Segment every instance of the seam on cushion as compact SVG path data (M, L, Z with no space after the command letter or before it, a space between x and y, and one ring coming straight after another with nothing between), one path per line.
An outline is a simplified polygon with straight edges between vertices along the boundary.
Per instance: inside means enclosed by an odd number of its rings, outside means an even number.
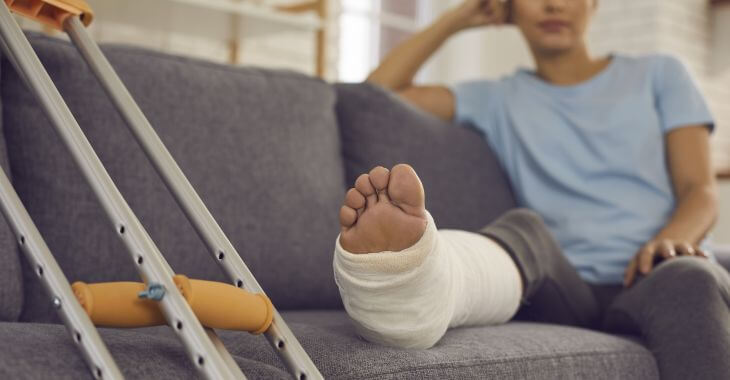
M486 367L497 364L520 362L537 362L551 360L559 360L569 358L579 358L592 356L609 357L632 357L641 358L650 357L654 359L653 355L643 355L636 353L612 352L597 352L588 352L573 354L567 354L552 356L547 355L535 357L527 357L523 356L496 360L484 361L468 360L447 362L431 364L407 369L376 373L364 375L365 378L377 378L381 376L386 375L413 373L436 368L442 368L446 366L453 368ZM364 377L355 373L349 373L343 376L357 376L359 379Z

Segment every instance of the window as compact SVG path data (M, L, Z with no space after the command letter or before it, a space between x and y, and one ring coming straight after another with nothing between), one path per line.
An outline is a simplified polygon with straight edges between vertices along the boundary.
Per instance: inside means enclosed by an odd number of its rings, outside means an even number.
M339 62L338 66L339 80L347 82L355 82L364 80L368 74L393 47L418 29L423 19L424 10L430 0L342 0L339 24Z

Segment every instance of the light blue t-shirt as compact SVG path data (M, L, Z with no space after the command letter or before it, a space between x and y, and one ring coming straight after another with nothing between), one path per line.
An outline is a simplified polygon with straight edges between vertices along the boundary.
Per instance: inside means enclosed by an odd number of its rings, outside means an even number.
M676 206L665 156L664 133L683 126L705 124L712 130L714 123L705 101L685 68L677 59L663 55L636 57L614 55L610 64L596 76L577 85L559 86L543 81L531 71L523 69L498 80L483 80L460 83L451 88L456 98L456 121L469 122L483 132L510 180L519 204L532 209L540 214L562 247L566 256L586 281L603 284L621 283L625 269L633 255L666 224Z

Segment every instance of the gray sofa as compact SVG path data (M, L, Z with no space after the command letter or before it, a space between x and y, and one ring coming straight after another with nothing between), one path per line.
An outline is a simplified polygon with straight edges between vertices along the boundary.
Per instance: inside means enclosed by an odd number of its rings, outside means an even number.
M649 379L658 377L656 362L639 337L618 336L577 328L514 321L501 326L453 329L430 350L402 350L370 344L357 337L342 306L332 274L332 251L338 231L338 212L346 190L358 174L374 166L408 162L417 169L426 187L427 205L440 228L477 229L515 205L508 184L482 137L472 128L444 124L395 99L391 94L366 84L332 85L296 73L248 68L235 68L121 46L104 46L104 50L160 136L324 376L328 378L395 378ZM81 174L33 98L7 59L0 65L1 118L0 162L70 281L100 282L138 279L134 266ZM87 67L70 43L29 33L33 45L113 179L176 272L197 278L226 281ZM0 379L89 378L89 372L33 272L19 252L14 237L2 219L0 233ZM177 379L198 377L174 334L165 327L137 329L99 329L104 340L127 378ZM286 371L263 337L238 332L220 331L221 338L249 378L289 378Z

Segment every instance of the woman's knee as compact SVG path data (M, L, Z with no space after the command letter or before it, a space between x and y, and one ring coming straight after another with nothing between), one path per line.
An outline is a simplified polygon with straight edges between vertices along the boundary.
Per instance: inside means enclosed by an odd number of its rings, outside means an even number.
M515 208L505 213L502 218L511 220L512 221L524 225L529 225L535 227L541 228L545 227L544 221L540 214L530 209L526 208Z
M684 323L690 323L698 313L709 317L711 310L726 310L729 301L728 288L730 281L723 269L707 259L696 257L678 257L662 263L657 266L645 277L622 294L618 296L607 312L604 321L606 328L613 331L628 331L636 328L646 334L676 325L677 321Z
M707 259L698 257L688 257L684 256L675 258L662 263L659 265L644 279L650 287L657 291L664 293L672 293L679 297L682 294L692 295L701 294L705 292L716 292L721 291L727 293L727 289L730 285L726 273L721 272L722 268L720 268L714 263Z

